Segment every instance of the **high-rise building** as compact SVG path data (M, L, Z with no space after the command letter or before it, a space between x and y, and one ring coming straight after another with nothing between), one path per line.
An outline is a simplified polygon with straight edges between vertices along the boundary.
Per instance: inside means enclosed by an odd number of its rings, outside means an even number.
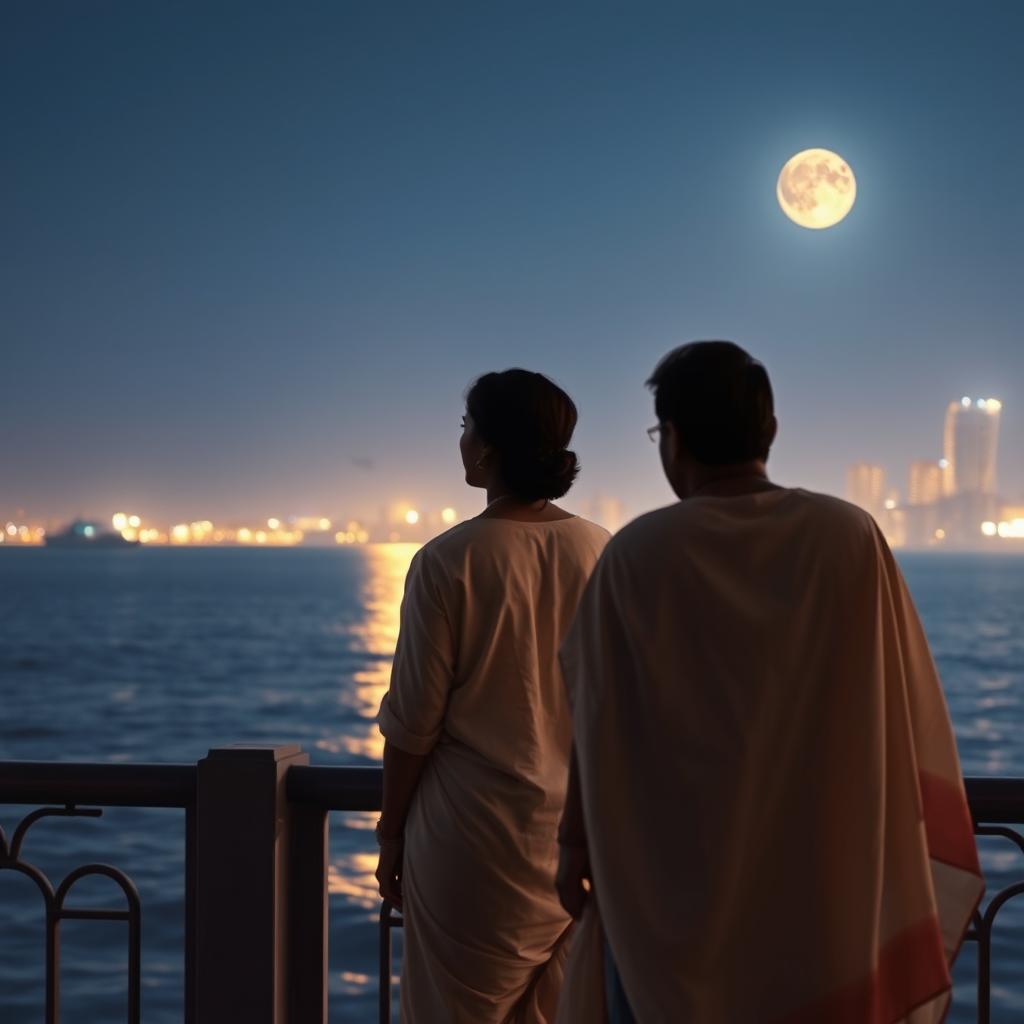
M930 505L939 501L943 493L943 469L940 463L929 460L920 460L910 463L908 487L908 505Z
M850 466L847 471L847 482L846 495L848 500L864 509L877 519L881 517L885 506L885 474L882 466L861 462Z
M607 496L598 496L594 502L595 521L613 533L620 529L626 521L624 505L618 498Z
M972 401L968 396L948 405L945 422L944 441L943 492L947 497L958 495L994 495L996 491L996 460L1001 403L995 399L980 399Z
M904 540L912 547L930 547L936 545L945 535L943 524L947 518L943 498L943 473L945 461L919 460L910 464L908 483L908 499L904 514Z
M572 503L574 511L578 514L590 519L613 533L620 529L626 523L626 513L624 503L618 498L600 494L595 494L589 497L580 497L574 496L569 499Z

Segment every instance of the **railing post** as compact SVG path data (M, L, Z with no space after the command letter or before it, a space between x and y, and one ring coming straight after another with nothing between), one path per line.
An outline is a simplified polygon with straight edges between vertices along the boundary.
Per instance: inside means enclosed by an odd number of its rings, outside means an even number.
M328 966L328 817L326 809L314 805L292 804L290 811L289 892L289 1024L327 1024Z
M297 744L273 746L236 746L212 749L198 765L196 800L195 1000L197 1024L223 1024L236 1021L248 1024L288 1024L288 911L289 806L285 793L285 777L290 766L309 763Z

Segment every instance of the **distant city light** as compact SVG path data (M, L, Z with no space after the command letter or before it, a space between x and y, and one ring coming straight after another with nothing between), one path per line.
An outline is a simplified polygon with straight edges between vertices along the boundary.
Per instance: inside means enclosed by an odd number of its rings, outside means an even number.
M949 466L949 460L945 458L941 458L938 462L939 469L947 469Z
M963 396L960 401L961 406L965 409L974 408L994 414L999 412L1002 407L1001 401L993 398L972 400L969 396Z
M893 499L887 499L884 503L884 508L891 511L897 507L897 502Z
M319 521L319 526L320 530L326 531L331 529L332 524L330 519L326 518L321 518Z
M1011 520L1001 521L997 524L983 523L983 530L987 535L991 535L985 529L986 526L996 525L996 534L1003 539L1024 539L1024 518L1016 518Z
M997 535L997 523L990 521L986 521L981 524L981 531L985 536L992 537Z
M946 535L944 529L940 528L935 530L934 535L937 540L943 540Z
M253 526L218 523L205 519L159 527L143 526L141 517L119 511L100 521L75 520L67 530L81 541L98 539L104 544L109 536L134 544L185 546L231 545L288 547L303 544L304 538L316 536L324 525L332 522L331 518L314 516L286 521L275 517L265 520L257 520ZM411 538L395 530L385 533L384 520L371 528L356 519L348 519L346 529L325 531L338 544L365 545L378 541L408 542ZM0 520L0 543L15 545L43 545L48 533L41 524ZM403 503L397 506L398 521L401 527L425 526L425 514ZM457 519L455 510L446 508L440 513L432 512L429 525L434 533L441 528L436 518L441 513L444 523L449 524ZM306 532L299 526L306 523Z
M441 510L441 518L444 523L450 525L456 521L457 515L456 510L451 507L447 507Z
M348 544L366 544L369 539L369 533L364 529L362 529L357 521L349 521L347 530L335 532L335 539L336 543L341 545Z

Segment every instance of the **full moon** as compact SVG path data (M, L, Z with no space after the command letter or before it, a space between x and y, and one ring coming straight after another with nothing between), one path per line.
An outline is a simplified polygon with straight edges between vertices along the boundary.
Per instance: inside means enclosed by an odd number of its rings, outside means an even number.
M854 204L856 193L856 181L852 170L844 159L830 150L816 148L802 151L789 159L782 169L778 178L776 191L781 208L790 219L800 226L811 229L821 229L831 227L845 218Z

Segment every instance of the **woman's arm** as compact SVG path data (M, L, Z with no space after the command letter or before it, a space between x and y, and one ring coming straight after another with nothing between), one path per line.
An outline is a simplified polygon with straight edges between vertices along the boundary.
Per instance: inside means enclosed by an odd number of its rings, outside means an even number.
M422 771L430 755L417 755L406 752L386 740L383 757L383 791L382 808L378 836L383 839L401 838L404 828L405 820Z
M587 843L583 813L578 763L575 745L574 743L570 753L568 782L564 809L558 829L558 841L562 845L586 847Z
M405 820L423 769L430 755L418 755L407 753L386 740L383 758L383 787L382 812L376 831L380 852L376 876L381 896L400 911L402 906L401 878L404 843L403 836Z
M400 627L388 693L383 697L377 721L384 737L382 814L376 831L381 850L376 876L384 899L401 909L403 836L407 815L425 765L442 732L454 672L455 656L454 634L436 582L432 579L427 546L412 559L400 612Z
M575 744L570 755L569 775L565 804L558 830L559 861L556 879L556 886L561 904L572 917L578 919L582 914L590 886L590 867Z

